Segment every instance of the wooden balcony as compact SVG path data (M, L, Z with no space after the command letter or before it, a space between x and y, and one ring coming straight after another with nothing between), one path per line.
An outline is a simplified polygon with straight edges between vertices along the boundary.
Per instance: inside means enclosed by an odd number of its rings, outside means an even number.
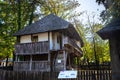
M75 41L71 39L68 39L68 44L69 44L75 48L79 48Z
M65 38L64 42L65 40L65 44L67 44L75 48L80 49L80 48L75 41L75 40L69 38Z
M44 41L42 42L28 43L24 43L16 44L15 47L15 51L16 55L21 55L34 54L41 54L48 53L49 49L49 45L48 41Z
M18 62L14 62L14 68L12 68L16 71L50 71L50 63L47 61L31 61L33 62L27 61L20 61Z
M82 52L81 48L74 39L66 38L64 40L64 45L66 50L71 51L71 52L76 54L78 56L82 56Z

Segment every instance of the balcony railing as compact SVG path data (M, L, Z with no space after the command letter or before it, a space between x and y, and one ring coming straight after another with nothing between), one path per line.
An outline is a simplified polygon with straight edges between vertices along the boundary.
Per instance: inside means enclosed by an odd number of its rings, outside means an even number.
M70 39L68 39L68 44L69 44L75 48L77 48L79 51L80 48L74 40Z
M41 54L48 53L49 49L49 45L48 41L43 41L45 42L41 42L29 43L24 43L16 44L15 47L15 52L18 56L19 55L22 54L20 55L33 54Z
M69 38L65 38L64 41L65 44L68 44L74 47L75 48L79 49L80 48L77 44L75 40Z
M31 61L21 61L17 62L14 62L14 70L17 71L50 71L50 65L48 61L35 61L29 62Z

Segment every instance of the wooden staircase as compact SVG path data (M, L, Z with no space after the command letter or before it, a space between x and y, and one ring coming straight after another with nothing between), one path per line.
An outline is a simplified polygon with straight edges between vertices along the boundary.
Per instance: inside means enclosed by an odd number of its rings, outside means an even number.
M64 58L64 54L63 51L58 51L58 52L55 57L54 60L54 65L53 63L54 69L54 71L61 71L65 69L66 62L67 56Z

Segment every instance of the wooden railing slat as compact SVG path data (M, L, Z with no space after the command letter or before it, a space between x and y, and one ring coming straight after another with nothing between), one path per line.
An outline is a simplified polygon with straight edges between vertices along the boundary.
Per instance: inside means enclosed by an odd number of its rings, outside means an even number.
M0 70L0 80L58 80L58 76L59 72L47 72L33 71L8 71ZM96 71L97 70L79 70L79 74L77 79L64 79L67 80L112 80L111 77L111 70L98 70L98 73L102 72L101 73L103 74L96 74ZM98 77L94 78L92 78L93 76L92 72L93 73L95 73L94 75L96 76L100 76L103 78L99 79L101 78L98 79Z
M48 68L51 66L47 64L50 62L46 61L32 61L32 69L30 70L37 71L41 71L42 70L46 71L51 68ZM14 70L17 71L29 71L30 69L30 62L28 61L21 61L17 62L14 62Z
M49 51L49 42L47 41L43 41L43 42L29 43L24 43L16 44L15 47L15 53L18 55L33 54L39 54L48 53Z

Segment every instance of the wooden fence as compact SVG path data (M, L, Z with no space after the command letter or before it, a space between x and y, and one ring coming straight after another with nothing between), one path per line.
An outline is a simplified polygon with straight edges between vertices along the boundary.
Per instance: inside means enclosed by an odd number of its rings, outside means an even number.
M63 79L59 79L57 78L59 73L60 72L41 72L35 71L37 72L27 71L18 71L20 72L14 71L8 71L0 70L0 80L65 80ZM78 73L78 75L76 79L64 79L67 80L111 80L111 70L79 70Z
M109 64L104 65L100 64L98 65L94 64L88 65L81 65L80 63L79 67L80 69L85 70L111 70L111 65Z

